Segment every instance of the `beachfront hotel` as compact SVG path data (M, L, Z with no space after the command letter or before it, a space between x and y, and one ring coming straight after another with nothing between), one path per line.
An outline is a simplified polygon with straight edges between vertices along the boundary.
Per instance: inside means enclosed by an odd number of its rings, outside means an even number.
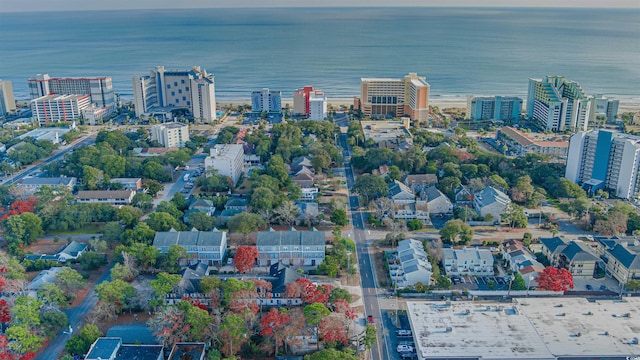
M327 98L323 91L319 90L315 90L309 94L309 115L308 119L311 120L321 121L326 119L328 114L327 105Z
M0 116L3 116L10 112L16 111L16 104L13 91L12 82L3 80L0 79Z
M216 120L216 107L214 75L195 65L189 70L165 70L164 66L158 66L148 74L150 75L140 76L135 75L132 80L133 85L135 113L138 117L155 112L165 112L175 109L187 109L195 119L201 119L207 121Z
M628 199L640 195L640 137L627 134L617 133L605 130L593 130L586 132L579 132L573 135L570 139L565 177L578 184L591 193L595 193L598 189L612 189L617 197Z
M473 120L497 120L506 121L519 119L522 113L523 103L522 99L517 97L504 97L500 96L488 97L480 97L470 96L467 100L467 118Z
M559 76L548 76L543 79L529 79L529 84L527 102L526 108L527 116L535 125L543 130L548 131L559 132L567 130L574 131L586 131L589 123L589 118L591 110L591 102L578 83Z
M360 97L354 98L354 108L359 109L363 114L373 118L380 117L398 117L407 116L416 121L426 121L427 117L430 86L426 81L426 77L420 77L415 73L411 73L402 78L361 78L361 90Z
M253 91L251 96L252 108L252 112L256 113L267 112L273 113L277 113L281 112L282 107L281 102L281 91L272 91L266 87L261 90Z
M116 104L116 99L112 84L112 80L111 76L93 77L53 78L46 74L39 74L34 78L28 79L28 83L31 99L35 99L50 95L89 95L90 101L94 106L115 110Z

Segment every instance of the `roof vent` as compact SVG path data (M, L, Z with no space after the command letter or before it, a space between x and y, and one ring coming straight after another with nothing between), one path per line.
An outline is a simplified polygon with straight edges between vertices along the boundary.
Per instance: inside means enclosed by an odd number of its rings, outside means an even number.
M452 327L446 327L446 331L447 333L451 333L452 331ZM637 338L634 338L634 339L636 342L637 345Z

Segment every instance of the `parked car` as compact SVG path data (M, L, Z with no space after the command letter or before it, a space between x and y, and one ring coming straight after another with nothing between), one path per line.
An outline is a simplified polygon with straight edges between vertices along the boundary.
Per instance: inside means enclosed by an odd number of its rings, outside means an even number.
M413 352L413 347L409 345L404 345L402 344L397 346L397 351L398 353L403 352Z
M374 325L374 323L375 325L374 320L372 315L368 315L367 318L367 323L370 325Z
M396 331L397 335L401 337L411 336L412 335L412 331L410 330L404 329L400 329Z
M587 290L593 290L593 286L589 284L586 285Z
M604 285L601 285L599 289L601 291L606 291L607 289L608 288Z

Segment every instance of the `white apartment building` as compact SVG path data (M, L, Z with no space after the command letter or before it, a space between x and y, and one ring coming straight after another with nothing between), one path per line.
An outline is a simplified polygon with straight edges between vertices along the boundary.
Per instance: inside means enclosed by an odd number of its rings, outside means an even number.
M165 70L164 66L157 66L149 75L141 76L134 76L132 80L134 95L134 104L137 117L138 116L169 108L183 108L189 110L195 118L200 118L206 121L216 120L215 80L213 75L196 65L190 70L177 70L173 71Z
M76 202L81 203L103 203L113 205L130 205L136 192L131 190L99 190L95 191L79 191L76 197Z
M587 191L594 193L599 189L605 188L614 190L617 197L628 199L640 195L640 178L638 174L640 167L640 137L631 135L602 130L593 130L586 132L579 132L570 137L569 148L565 177L570 180L583 186Z
M411 120L426 121L427 119L428 104L430 85L426 82L426 78L418 76L416 73L411 73L403 78L361 78L361 93L360 97L355 99L354 104L354 108L358 109L368 116L373 117L386 117L390 116L395 117L409 116Z
M491 251L487 249L469 248L460 249L455 249L447 248L443 249L442 262L447 275L494 275L493 263L494 261Z
M151 134L152 140L156 140L165 147L174 147L181 148L185 146L186 142L190 140L189 133L189 127L187 124L176 122L172 122L170 123L166 123L153 125L151 129Z
M592 103L586 95L578 83L559 76L548 76L543 79L529 79L529 85L526 110L528 118L536 123L541 127L546 130L557 132L568 130L575 131L586 131L589 124L589 119Z
M53 94L62 95L89 95L91 103L97 107L110 108L109 113L116 109L116 98L112 83L112 79L110 76L102 77L85 77L63 78L53 78L46 74L39 74L34 78L27 79L31 98L34 99Z
M205 158L205 171L213 169L217 170L218 174L231 178L234 184L238 182L243 172L244 154L243 144L219 144L214 146L210 151L210 156Z
M476 97L470 96L467 100L467 109L466 118L473 120L499 120L506 121L520 118L522 112L523 100L517 97L504 97L500 96L488 97Z
M591 110L589 118L589 122L592 123L598 121L597 117L601 116L605 117L607 123L615 123L617 114L618 114L619 100L605 97L601 94L598 94L590 98L591 104Z
M309 120L321 121L326 119L328 114L327 109L327 98L325 94L321 90L317 90L309 93Z
M252 92L251 101L252 99L252 112L280 112L282 108L281 101L281 91L272 91L268 88L264 88L264 89Z
M16 111L16 104L13 90L11 81L1 80L0 78L0 116L3 116L10 112Z
M86 94L84 95L47 95L31 100L32 117L42 126L63 121L79 119L83 117L83 110L91 108L90 95Z

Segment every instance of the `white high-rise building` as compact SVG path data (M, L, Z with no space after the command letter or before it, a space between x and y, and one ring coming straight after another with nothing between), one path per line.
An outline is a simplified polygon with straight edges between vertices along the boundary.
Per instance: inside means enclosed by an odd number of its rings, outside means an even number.
M601 94L598 94L590 99L592 104L591 105L589 120L589 123L600 122L599 117L603 117L607 123L615 123L617 114L618 114L619 100L605 97Z
M213 75L195 65L191 70L183 71L171 71L165 70L164 66L158 66L146 76L134 76L132 80L133 86L135 111L137 116L150 113L159 108L183 108L189 110L195 118L200 118L206 121L216 120L215 80Z
M282 108L281 101L281 91L271 91L267 88L264 89L252 92L252 112L261 112L265 111L270 112L281 112Z
M0 116L3 116L10 112L16 111L16 104L13 90L11 81L1 80L0 78Z
M221 145L215 145L214 148L210 149L210 156L205 158L205 170L215 169L219 175L227 176L236 184L240 178L243 172L244 154L244 149L242 144L223 144Z
M402 78L361 78L361 94L359 98L354 99L354 108L358 109L368 116L373 117L398 117L409 116L412 120L423 121L427 120L428 105L430 86L425 77L418 76L416 73L411 73Z
M169 123L166 123L153 125L151 129L152 140L157 141L165 147L176 147L181 148L185 146L186 142L190 140L189 133L189 127L187 124L176 122Z
M321 90L317 90L309 93L309 120L315 120L319 121L327 119L327 98L325 94Z
M579 132L571 136L565 176L566 178L580 185L586 190L593 193L600 189L612 189L617 197L628 199L640 195L640 179L639 175L640 163L640 137L631 135L602 130L593 130L586 132Z
M86 94L84 95L50 95L44 96L31 100L32 117L42 126L63 121L79 119L83 117L83 110L91 107L90 95Z
M52 78L47 74L39 74L34 78L27 79L31 98L34 99L53 94L58 95L89 95L91 103L97 107L107 108L111 111L115 110L116 104L116 98L112 83L111 76L97 77Z
M545 130L557 132L568 130L573 131L586 131L588 127L591 102L577 82L572 81L560 76L548 76L543 79L529 79L529 85L526 109L528 118Z

